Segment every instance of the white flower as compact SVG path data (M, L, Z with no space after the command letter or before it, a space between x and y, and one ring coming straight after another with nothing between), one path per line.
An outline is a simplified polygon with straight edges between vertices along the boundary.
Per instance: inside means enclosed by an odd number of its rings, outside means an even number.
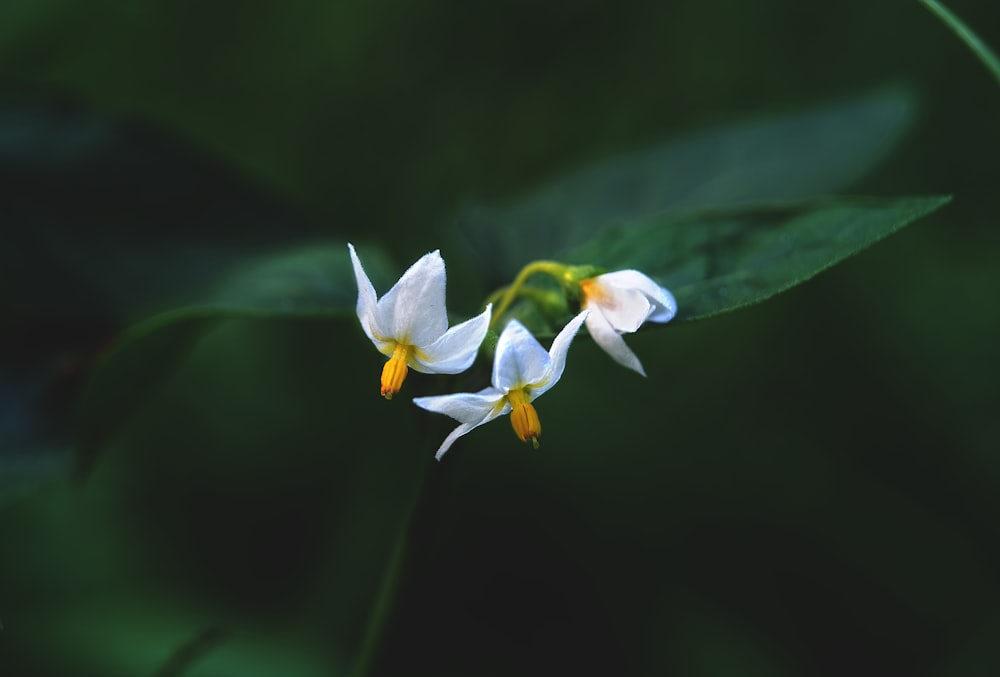
M592 310L586 321L586 326L594 341L619 363L645 376L643 368L638 358L626 344L621 334L635 332L646 321L664 323L669 321L675 316L677 309L676 301L671 293L647 276L635 270L621 270L582 280L579 284L581 291L581 307Z
M563 373L568 349L576 333L590 311L583 310L557 334L548 353L524 326L516 320L511 320L500 335L496 348L492 377L492 386L475 393L461 393L439 396L415 398L414 403L427 410L445 414L459 421L460 425L448 435L436 453L436 459L440 459L456 439L477 427L507 413L511 413L511 423L518 437L525 443L530 439L537 449L541 428L537 413L531 402L555 385Z
M445 303L446 277L444 263L438 250L426 254L413 264L384 296L379 300L352 245L348 244L358 288L357 314L364 332L382 354L390 358L383 368L380 393L389 400L400 389L409 367L424 373L456 374L471 366L488 329L491 312L490 305L479 315L449 329Z

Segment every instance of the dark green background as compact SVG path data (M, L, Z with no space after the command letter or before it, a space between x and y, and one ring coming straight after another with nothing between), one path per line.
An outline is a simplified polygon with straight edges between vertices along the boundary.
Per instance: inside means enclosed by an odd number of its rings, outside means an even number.
M365 652L371 674L988 675L1000 670L998 390L996 374L1000 149L1000 87L962 44L918 2L513 2L198 3L7 0L0 11L0 329L2 336L0 562L0 675L349 675ZM571 170L702 128L817 102L833 102L888 85L909 89L918 103L914 125L889 159L844 192L880 196L954 193L954 203L818 278L758 307L629 337L650 378L620 369L583 337L574 344L563 382L537 404L546 432L539 452L520 445L504 421L474 431L436 465L429 460L451 422L376 395L380 359L352 319L234 320L202 326L161 381L137 383L145 399L79 482L65 478L77 396L96 355L129 322L183 302L250 257L314 239L357 243L362 256L382 244L396 271L438 246L450 267L449 306L468 315L489 289L447 227L460 204L517 197ZM1000 46L1000 13L995 2L954 1L952 8L994 46ZM410 525L396 587L383 587L398 532ZM441 391L439 381L414 374L405 386L408 396ZM379 595L386 602L382 625L368 630Z

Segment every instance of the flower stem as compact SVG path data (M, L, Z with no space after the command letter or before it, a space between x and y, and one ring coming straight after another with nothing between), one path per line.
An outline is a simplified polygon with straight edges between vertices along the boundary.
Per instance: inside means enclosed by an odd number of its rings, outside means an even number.
M497 303L504 294L510 289L509 285L500 288L491 293L487 298L483 304L482 308L484 308L488 305L492 303Z
M492 329L507 310L518 295L528 278L537 273L543 273L551 276L562 282L568 267L563 264L553 261L543 261L530 262L523 268L509 287L500 290L493 295L502 292L503 294L498 306L493 312L489 328Z
M967 25L947 8L935 0L919 0L929 9L958 36L989 69L996 80L1000 83L1000 60L997 56Z
M393 608L400 577L402 573L412 523L419 504L423 497L425 480L429 463L423 463L419 472L417 484L411 503L397 533L389 559L385 569L375 602L352 673L352 677L366 677L371 671L375 652L380 643L385 625Z

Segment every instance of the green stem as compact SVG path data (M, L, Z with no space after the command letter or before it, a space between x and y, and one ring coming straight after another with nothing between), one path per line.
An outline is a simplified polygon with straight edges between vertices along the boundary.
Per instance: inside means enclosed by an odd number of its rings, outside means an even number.
M960 19L944 6L936 0L919 0L949 27L973 52L988 68L996 80L1000 83L1000 60L993 51Z
M488 296L482 307L485 308L486 305L493 303L497 303L507 292L510 288L509 284L496 290Z
M519 296L531 300L540 308L544 310L552 304L552 299L554 292L551 290L545 290L530 286L525 286L519 291Z
M519 273L511 285L507 287L497 308L493 311L489 329L492 329L507 310L518 295L528 278L537 273L547 274L562 282L567 269L566 265L552 261L536 261L526 265Z
M382 633L393 607L409 541L410 530L417 507L423 495L423 487L429 463L423 463L413 498L398 532L382 580L371 616L366 629L352 675L354 677L364 677L369 674Z

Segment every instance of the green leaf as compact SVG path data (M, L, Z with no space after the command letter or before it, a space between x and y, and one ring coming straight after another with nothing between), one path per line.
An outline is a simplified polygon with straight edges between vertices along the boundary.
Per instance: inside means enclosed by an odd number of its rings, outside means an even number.
M458 211L457 227L491 274L494 287L506 283L528 260L553 257L612 228L617 223L630 222L669 210L689 210L747 203L794 201L829 194L844 187L871 169L892 148L908 126L913 106L911 98L900 90L886 90L855 100L714 128L624 156L611 158L558 180L527 197L500 205L469 205Z
M826 199L783 205L747 207L682 214L664 214L617 227L567 255L570 261L597 265L610 269L635 268L655 278L677 297L679 321L701 319L757 303L805 281L829 267L950 202L949 195L893 199L863 198Z
M310 245L252 260L236 267L198 301L152 317L135 325L122 335L92 376L82 396L78 414L79 472L87 472L100 451L143 404L146 393L156 389L205 332L220 320L242 318L320 319L345 317L353 313L356 301L356 286L346 246L343 242ZM392 277L389 264L377 246L363 245L362 250L367 271L375 284L385 288Z

